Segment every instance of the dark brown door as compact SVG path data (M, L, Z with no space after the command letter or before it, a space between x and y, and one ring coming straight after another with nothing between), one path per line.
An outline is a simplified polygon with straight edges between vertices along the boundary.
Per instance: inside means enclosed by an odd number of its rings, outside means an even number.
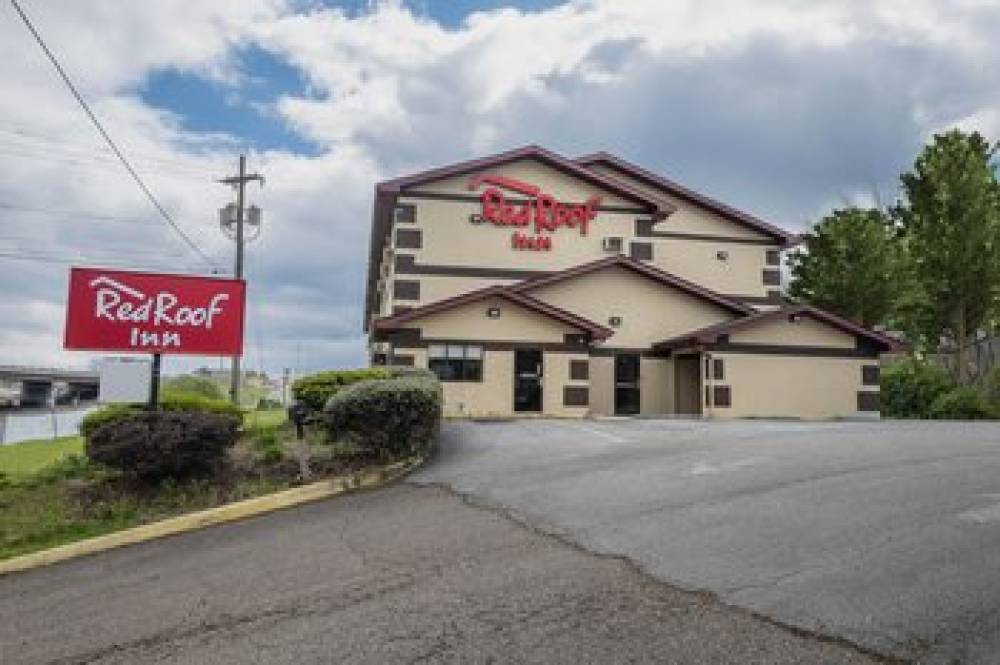
M631 415L640 413L640 354L620 354L615 356L615 414L620 415Z
M675 385L675 410L676 414L693 415L700 415L702 402L701 393L700 360L698 355L683 355L674 357Z
M514 412L542 412L542 352L538 349L515 349L514 354L515 375L514 380Z

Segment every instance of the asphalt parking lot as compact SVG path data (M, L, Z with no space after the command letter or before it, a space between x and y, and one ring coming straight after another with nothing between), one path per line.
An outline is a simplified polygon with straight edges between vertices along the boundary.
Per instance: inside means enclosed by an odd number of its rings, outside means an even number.
M725 603L744 608L787 625L843 639L878 652L927 663L1000 663L1000 426L988 423L910 422L845 422L811 423L763 421L717 422L654 420L563 421L523 420L507 422L458 422L447 425L441 451L435 463L412 478L411 482L442 485L591 552L624 556L654 578L685 589L709 591Z

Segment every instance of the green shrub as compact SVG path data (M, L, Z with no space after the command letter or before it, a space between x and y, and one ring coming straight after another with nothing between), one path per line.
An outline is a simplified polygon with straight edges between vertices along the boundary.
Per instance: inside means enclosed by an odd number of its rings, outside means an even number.
M391 376L390 372L381 368L369 368L366 369L325 371L302 377L293 382L292 391L297 401L304 403L311 412L321 412L328 400L346 386L365 380L386 379Z
M971 386L957 387L938 396L929 407L929 418L940 419L971 420L993 419L999 417L998 408L988 400L987 396L978 388Z
M192 411L139 411L101 425L92 431L86 440L85 449L88 460L120 471L128 478L147 483L158 482L165 479L181 479L208 474L218 469L228 449L236 442L240 421L230 415Z
M882 416L899 418L930 418L932 404L942 395L952 390L956 384L946 369L928 362L915 359L906 359L883 369L880 382Z
M159 404L159 409L163 411L178 412L193 412L212 413L234 417L239 419L243 416L239 408L227 401L207 398L197 394L180 392L165 391ZM86 439L99 427L105 424L120 421L145 410L145 404L109 404L88 413L83 419L80 426L80 434Z
M980 383L983 391L986 397L992 404L1000 406L1000 366L990 371L982 378Z
M193 393L209 399L220 400L224 400L227 396L219 383L207 377L195 375L183 375L164 379L161 384L164 391L170 392Z
M167 411L183 411L209 413L230 416L238 419L242 419L242 412L239 407L224 399L214 399L191 393L172 391L164 391L159 406L160 410Z
M431 375L411 375L388 379L359 382L345 388L330 398L324 409L324 420L332 440L348 436L361 447L383 458L400 457L429 449L436 441L441 419L442 398L440 383Z

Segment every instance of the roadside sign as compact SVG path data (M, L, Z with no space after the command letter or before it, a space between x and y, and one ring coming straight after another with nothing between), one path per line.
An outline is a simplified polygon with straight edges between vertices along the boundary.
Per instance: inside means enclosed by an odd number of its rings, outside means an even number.
M241 280L185 275L137 272L73 266L70 272L69 293L64 341L65 349L167 354L237 356L242 355L245 300L245 283Z

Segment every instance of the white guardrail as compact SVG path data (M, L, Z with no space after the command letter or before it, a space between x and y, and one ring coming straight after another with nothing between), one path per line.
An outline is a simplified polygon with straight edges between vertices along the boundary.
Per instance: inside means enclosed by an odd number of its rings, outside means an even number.
M0 445L11 444L33 439L50 439L67 436L74 436L78 434L81 421L85 415L97 406L73 408L58 408L54 411L47 410L14 411L0 412Z

